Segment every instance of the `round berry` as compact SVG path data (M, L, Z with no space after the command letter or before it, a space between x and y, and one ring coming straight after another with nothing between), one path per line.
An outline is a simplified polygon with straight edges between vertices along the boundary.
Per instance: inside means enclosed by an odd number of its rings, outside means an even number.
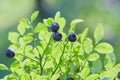
M12 49L8 48L6 51L6 56L9 58L13 58L15 55L15 51Z
M71 77L69 78L66 79L68 80L75 80Z
M117 77L118 76L119 79L120 77L120 72L119 70Z
M55 32L53 35L53 39L56 41L60 41L62 38L62 34L58 32Z
M53 23L50 28L52 32L57 32L59 28L59 24L57 23Z
M75 42L77 38L76 34L75 33L71 33L68 37L68 40L72 42Z

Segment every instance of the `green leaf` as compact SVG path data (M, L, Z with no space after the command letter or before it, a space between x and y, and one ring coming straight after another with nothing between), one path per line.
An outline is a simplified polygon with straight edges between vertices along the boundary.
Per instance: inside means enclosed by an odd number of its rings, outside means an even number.
M81 41L82 44L85 39L88 33L88 28L87 28L82 32L81 37L80 39Z
M94 73L99 73L102 69L102 64L101 60L97 59L99 60L94 61L92 64L91 72Z
M55 58L58 63L59 61L59 60L61 53L63 49L63 47L61 43L57 42L52 45L54 46L52 46L54 50L52 50L52 54L51 55Z
M17 28L20 34L23 35L24 35L24 34L26 30L24 26L20 24L19 24Z
M113 53L109 53L111 54L107 54L105 57L105 58L104 62L105 60L105 65L104 66L106 70L108 70L114 66L116 61L115 55Z
M60 18L60 11L58 11L55 15L55 22L59 22L58 21Z
M46 26L50 27L54 22L54 19L52 18L47 18L49 19L44 19L43 22L44 22Z
M7 66L3 64L0 64L0 70L8 70Z
M79 65L73 64L71 64L70 69L71 74L72 73L76 72L79 67Z
M29 43L33 41L34 35L33 33L28 33L27 35L23 37L24 42Z
M90 69L89 68L85 68L81 71L80 75L82 79L85 79L86 78L89 73L90 75Z
M12 74L8 74L10 75L4 75L6 76L2 79L0 79L1 80L16 80L17 78Z
M85 61L85 57L82 55L78 55L78 56L81 61Z
M96 53L92 53L94 54L90 54L87 59L87 60L92 61L94 61L98 59L99 57L100 56Z
M102 24L99 24L95 30L94 34L94 38L97 44L103 37L104 33L104 32Z
M33 50L33 46L29 45L28 45L26 46L25 47L25 52L28 52Z
M29 24L29 20L25 18L22 18L20 21L20 25L24 27L25 28L30 28Z
M50 36L51 38L51 33L50 33L47 31L40 31L38 35L38 38L43 41L49 42Z
M113 51L113 47L109 44L104 42L99 44L98 44L95 49L96 51L103 54L112 53Z
M114 68L118 71L120 71L120 63L118 64L116 64Z
M78 23L83 22L83 20L81 19L77 19L73 20L70 24L70 26L69 33L70 33L74 31L75 27Z
M21 75L21 80L30 80L30 78L29 74L25 73Z
M97 74L93 74L89 75L86 79L87 80L95 80L100 76Z
M19 33L13 32L9 32L8 40L9 40L13 43L17 43L18 41Z
M104 71L99 74L100 78L103 78L107 77L108 79L109 80L114 80L114 79L117 75L118 71L116 74L116 69L112 68L106 71ZM115 78L115 80L116 80L116 79Z
M39 11L35 11L31 16L31 22L32 22L36 19L39 14Z
M59 30L61 32L62 32L64 27L66 23L66 22L65 18L59 18L57 23L58 23L60 27Z
M17 69L20 69L19 65L20 67L20 62L16 61L12 63L10 67L11 71L14 72L19 72L19 70ZM22 71L21 70L21 72L22 72Z
M89 54L91 51L92 53L93 47L92 40L90 38L86 38L86 39L83 44L85 52Z
M48 31L47 26L46 25L42 23L38 23L34 30L35 33L37 33L41 31L43 32L44 31Z
M52 49L49 45L43 54L48 55L52 52Z

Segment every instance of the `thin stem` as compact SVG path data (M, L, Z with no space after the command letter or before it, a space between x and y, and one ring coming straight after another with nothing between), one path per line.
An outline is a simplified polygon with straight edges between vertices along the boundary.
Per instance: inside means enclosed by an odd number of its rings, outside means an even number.
M58 65L57 62L53 56L51 56L53 59L56 65ZM63 74L63 72L60 66L59 67L60 70L57 72L61 71Z
M58 63L54 71L52 72L51 77L54 75L58 68L61 63L61 60L64 54L66 45L68 44L68 40L64 46L63 51L61 55Z
M40 64L39 62L40 69L41 73L40 71L40 75L42 75L42 71L43 69L42 65L41 54L37 46L34 47L37 49L37 50L39 54L39 60Z
M38 48L36 44L35 37L35 33L33 29L32 24L30 24L31 26L32 31L34 35L33 38L33 42L34 46L37 50L39 54L39 61L40 63L39 64L41 73L40 71L40 75L42 75L42 69L43 71L42 62L41 53L40 53Z
M25 55L21 54L19 55L21 55L28 58L29 59L35 61L38 65L39 63L39 62Z
M50 43L52 37L51 35L48 43L44 50L42 55L41 58L45 57L44 56L44 54Z
M42 60L44 56L44 54L49 45L51 41L52 36L51 34L49 41L42 54L40 58L40 62L41 70L41 75L42 75L44 67L46 63L46 60L43 64L43 67L42 64ZM40 55L39 54L39 56L40 56Z

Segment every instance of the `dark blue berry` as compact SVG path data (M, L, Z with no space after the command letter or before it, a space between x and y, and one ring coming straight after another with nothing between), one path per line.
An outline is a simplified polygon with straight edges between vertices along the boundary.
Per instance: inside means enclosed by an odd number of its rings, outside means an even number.
M57 23L53 23L50 27L51 31L53 32L57 32L59 28L59 24Z
M15 51L12 49L8 48L6 51L6 56L9 58L13 58L15 55Z
M118 73L118 78L120 78L120 70Z
M76 41L77 37L75 33L71 33L68 37L68 40L72 42Z
M68 80L75 80L71 77L69 78L66 79Z
M53 39L56 41L60 41L62 38L62 34L58 32L55 32L53 35Z

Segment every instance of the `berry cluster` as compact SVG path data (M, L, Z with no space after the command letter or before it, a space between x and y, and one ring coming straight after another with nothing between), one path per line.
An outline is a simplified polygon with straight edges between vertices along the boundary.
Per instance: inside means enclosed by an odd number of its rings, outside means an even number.
M60 41L62 38L62 34L58 32L59 28L59 24L57 23L53 23L50 27L51 31L54 32L53 37L54 40L56 41Z
M58 32L59 28L59 24L57 23L53 23L50 27L51 31L54 32L53 39L56 41L60 41L62 38L62 34ZM77 37L75 33L71 33L70 35L69 33L68 39L69 41L74 42L77 40Z
M53 37L54 40L56 41L60 41L62 39L62 35L59 31L58 33L59 28L59 24L57 23L53 23L50 27L51 31L54 32ZM15 55L15 51L11 49L7 49L6 52L6 56L9 58L13 58ZM68 40L71 42L75 42L77 39L77 37L75 33L71 33L70 35L69 33Z

